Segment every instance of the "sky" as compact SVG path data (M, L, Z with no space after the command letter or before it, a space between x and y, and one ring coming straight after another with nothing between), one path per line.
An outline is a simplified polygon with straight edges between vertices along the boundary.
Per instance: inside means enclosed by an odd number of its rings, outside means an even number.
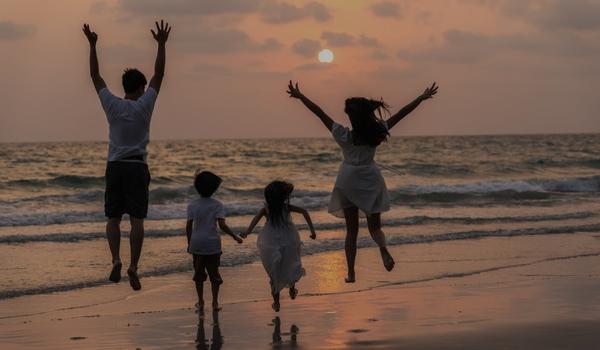
M113 93L123 96L120 78L123 68L136 67L151 77L157 47L150 33L154 20L163 18L174 26L167 47L167 71L153 117L151 132L152 139L182 139L320 137L328 135L326 129L299 101L290 99L285 92L288 80L299 81L302 92L322 107L334 119L343 124L349 124L343 110L344 99L351 96L382 98L396 110L407 104L435 80L440 86L439 93L397 126L392 135L514 134L600 132L600 101L596 87L600 69L600 0L254 0L2 0L0 23L0 142L107 140L108 126L89 77L88 59L89 47L80 27L86 22L99 34L98 49L101 73ZM318 62L317 51L327 48L336 55L331 64Z

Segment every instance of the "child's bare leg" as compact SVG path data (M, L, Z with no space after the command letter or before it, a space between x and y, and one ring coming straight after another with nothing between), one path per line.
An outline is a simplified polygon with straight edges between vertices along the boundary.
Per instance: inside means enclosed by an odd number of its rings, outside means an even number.
M219 305L218 299L220 284L222 283L218 282L212 282L211 280L212 300L212 305L213 311L218 311L222 309Z
M394 267L395 263L393 258L389 252L387 248L385 235L381 228L381 222L380 215L381 214L378 213L367 216L367 221L370 234L373 239L379 247L381 256L386 270L391 271Z
M195 280L195 285L197 293L198 299L198 309L199 313L203 313L204 308L203 289L203 281L201 280Z
M277 293L272 293L273 298L273 302L272 307L274 311L279 312L280 308L280 300L279 302L280 297L280 293L279 292Z
M358 226L359 222L358 217L358 208L354 207L349 208L344 208L344 215L346 223L346 228L347 232L345 242L345 249L347 264L348 272L348 277L344 280L348 283L351 283L355 282L355 261L357 250L357 244Z

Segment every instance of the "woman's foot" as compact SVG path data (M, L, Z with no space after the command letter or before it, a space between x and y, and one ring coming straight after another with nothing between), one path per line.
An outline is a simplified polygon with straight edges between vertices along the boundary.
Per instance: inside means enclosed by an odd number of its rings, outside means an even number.
M345 282L348 283L355 283L355 273L353 272L351 273L349 272L347 277L345 278Z
M120 261L114 261L113 264L112 270L109 277L109 280L115 283L117 283L119 282L121 278L121 274L122 264Z
M130 286L131 286L134 291L137 291L141 289L142 288L141 285L139 278L136 271L129 269L128 268L127 272L129 279Z
M272 307L275 312L279 312L280 308L280 303L277 301L272 303Z
M290 298L293 300L297 297L298 293L298 291L295 287L291 286L293 287L290 287L289 292Z
M393 258L387 249L388 248L381 248L380 250L384 266L387 271L392 271L395 265L395 262Z

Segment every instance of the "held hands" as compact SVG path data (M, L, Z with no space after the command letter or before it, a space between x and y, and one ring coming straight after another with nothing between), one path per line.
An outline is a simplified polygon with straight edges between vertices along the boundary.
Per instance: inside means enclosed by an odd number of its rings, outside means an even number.
M158 22L155 22L156 27L157 31L156 32L152 29L151 28L151 32L155 40L160 44L165 44L167 41L172 27L169 26L168 22L166 23L165 24L163 20L160 21L160 27Z
M301 94L297 81L295 85L294 85L290 79L287 92L291 98L299 98L303 97L303 96L302 92Z
M239 236L244 239L247 238L248 234L249 233L241 233Z
M433 98L433 97L436 93L437 95L438 87L435 82L434 82L431 87L426 88L422 95L419 97L423 100L425 100Z
M233 237L235 241L239 244L242 244L243 242L242 236L244 239L246 237L243 237L243 234L239 234L241 235L234 235Z
M97 33L91 31L89 24L84 24L83 27L83 31L88 41L91 46L95 46L97 41L98 37Z

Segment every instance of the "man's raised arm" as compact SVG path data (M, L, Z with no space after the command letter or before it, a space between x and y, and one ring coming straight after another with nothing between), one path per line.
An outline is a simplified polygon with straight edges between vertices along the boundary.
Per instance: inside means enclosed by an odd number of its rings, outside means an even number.
M106 84L103 79L100 75L99 70L99 66L97 57L96 46L98 36L95 32L91 31L88 24L83 24L83 31L88 40L90 47L90 74L95 88L97 92L106 87Z
M155 64L155 69L154 76L151 78L149 86L151 87L158 93L160 89L164 75L166 60L166 44L171 28L168 23L164 23L162 19L160 23L156 22L155 23L157 31L155 32L151 28L151 32L158 45L158 49Z

